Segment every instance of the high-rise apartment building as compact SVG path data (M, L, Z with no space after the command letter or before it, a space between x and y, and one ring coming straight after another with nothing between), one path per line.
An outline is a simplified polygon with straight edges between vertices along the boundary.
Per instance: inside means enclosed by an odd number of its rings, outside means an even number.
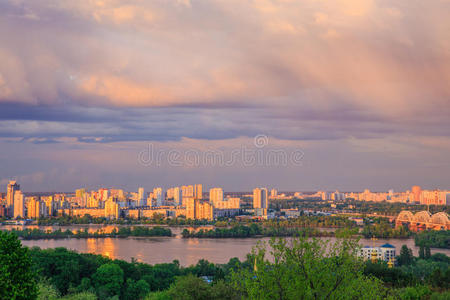
M81 197L82 199L85 193L86 193L86 189L84 188L80 188L82 189L78 189L75 191L75 195L76 197L81 199Z
M104 211L105 213L105 217L109 219L118 219L120 215L120 208L119 203L111 198L105 202L105 207Z
M176 188L169 188L168 190L167 188L166 194L166 198L167 200L172 199L174 199L174 189Z
M433 190L423 190L425 191L421 191L421 204L426 205L446 205L447 203L447 196L448 192L447 191Z
M195 205L196 200L192 197L184 197L183 200L184 204L186 208L186 219L192 219L192 220L196 219L195 210Z
M213 219L214 209L212 204L208 202L194 199L193 197L189 197L185 199L186 209L186 218L189 219L202 219L211 220Z
M414 201L416 204L421 203L421 198L422 192L421 187L416 185L412 187L411 191L414 196Z
M214 210L213 205L207 201L195 200L195 218L198 219L202 220L204 219L209 220L213 220Z
M102 201L106 201L109 197L109 190L104 188L102 188L98 190L99 199Z
M143 187L140 187L138 190L138 206L146 206L145 192Z
M271 197L274 198L278 196L278 191L275 189L271 189L270 194Z
M14 194L14 206L13 204L14 210L13 217L16 218L24 218L25 216L25 204L24 197L23 193L19 190L16 190Z
M214 209L229 209L227 210L234 209L240 209L240 198L238 197L226 197L221 201L217 201L213 203Z
M202 184L195 184L194 187L194 198L196 199L200 199L200 201L203 197L203 188Z
M190 185L188 186L182 186L182 193L183 197L194 197L194 186Z
M164 202L163 195L163 191L161 187L158 187L153 189L153 198L154 198L156 202L156 206L163 206Z
M222 202L223 200L223 192L222 188L211 188L209 192L209 199L210 203L212 203L215 207L218 202Z
M267 209L268 207L268 192L267 188L255 188L253 191L253 208L263 208Z
M45 211L46 207L44 202L40 201L39 197L34 196L29 199L29 200L27 204L27 217L31 219L35 219L40 218L40 217L45 215Z
M183 204L182 203L183 196L182 198L182 189L180 187L176 187L174 188L173 189L173 193L174 205L178 206Z
M15 181L10 181L7 186L6 202L6 206L8 213L9 211L9 216L13 216L14 212L14 196L15 192L20 190L20 185Z
M45 203L46 207L46 212L48 216L54 216L56 213L57 208L58 210L58 203L55 201L53 196L47 196L45 197L41 197L41 201L42 201ZM87 197L87 194L84 194L83 197ZM85 207L84 205L83 207ZM87 202L86 203L87 205Z

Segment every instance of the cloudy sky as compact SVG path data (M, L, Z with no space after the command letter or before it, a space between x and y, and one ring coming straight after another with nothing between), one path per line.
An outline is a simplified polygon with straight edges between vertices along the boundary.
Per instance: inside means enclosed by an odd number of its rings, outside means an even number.
M245 191L257 186L277 187L282 190L296 191L320 189L361 190L367 187L373 190L405 190L415 183L427 188L450 188L450 0L188 0L118 1L4 0L0 2L0 191L4 192L7 180L14 178L20 181L24 191L70 191L79 187L117 186L128 190L196 183L224 187L226 191ZM283 152L288 159L287 164L280 161L248 163L240 154L245 150L256 156ZM295 164L289 160L298 153Z

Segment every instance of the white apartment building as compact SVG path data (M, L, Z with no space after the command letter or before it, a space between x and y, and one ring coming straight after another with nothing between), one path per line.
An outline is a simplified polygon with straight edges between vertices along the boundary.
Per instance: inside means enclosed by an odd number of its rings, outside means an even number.
M387 262L391 259L394 259L396 255L396 251L395 246L387 243L378 247L364 246L360 251L358 255L358 256L364 258L365 260L369 260L372 258L372 254L374 251L377 255L377 259L382 260Z

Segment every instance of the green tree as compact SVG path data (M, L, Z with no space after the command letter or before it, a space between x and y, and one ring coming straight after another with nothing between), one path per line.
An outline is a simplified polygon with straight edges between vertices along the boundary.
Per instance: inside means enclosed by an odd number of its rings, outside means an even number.
M412 263L414 258L413 255L412 250L405 245L403 245L400 251L400 254L397 260L398 264L401 265L408 265Z
M170 296L169 295L168 291L159 291L150 294L144 299L147 300L172 300Z
M28 248L22 246L16 235L4 231L0 231L0 299L36 299L38 292L37 285L35 281L35 274L32 270L32 261L30 257Z
M431 253L430 246L426 246L425 249L425 259L427 259L431 258Z
M255 299L354 299L358 298L375 299L383 295L385 291L381 283L378 279L369 278L363 275L363 262L355 256L359 248L356 240L345 238L339 238L333 243L315 238L297 237L289 241L284 239L271 239L268 245L260 244L251 252L254 263L254 269L242 269L232 275L234 285L246 298ZM266 258L266 252L270 253L271 259Z
M57 289L53 286L51 285L47 282L43 281L38 284L38 300L56 300L59 298L59 294Z
M138 280L137 282L130 278L126 281L127 285L124 299L132 299L136 300L139 299L143 299L150 291L150 287L148 283L144 280Z
M427 286L423 286L419 285L420 286L408 287L404 288L398 291L397 299L414 300L418 300L423 299L430 295L431 291Z
M169 288L168 294L172 299L189 300L208 300L212 299L211 289L209 285L202 279L191 274L183 277L179 277L173 285Z
M71 294L60 299L63 300L97 300L97 298L95 294L94 293L86 292L81 292L83 293Z
M425 254L424 247L423 245L420 245L419 252L419 258L423 259L425 258Z
M92 279L98 295L100 299L106 299L113 296L121 294L121 289L123 284L124 278L124 273L122 269L118 265L114 263L109 263L101 266L97 269L97 271L93 274Z

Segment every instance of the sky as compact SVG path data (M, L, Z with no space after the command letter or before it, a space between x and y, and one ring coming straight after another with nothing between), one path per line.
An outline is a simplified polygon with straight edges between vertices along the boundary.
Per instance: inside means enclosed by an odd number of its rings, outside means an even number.
M288 191L336 190L360 191L366 188L376 191L405 190L416 184L429 189L450 187L450 0L188 0L120 1L2 0L0 4L0 191L5 192L8 179L18 179L24 191L72 191L77 188L119 187L134 192L141 186L147 189L197 183L203 183L207 188L222 187L227 191L249 191L258 185Z

